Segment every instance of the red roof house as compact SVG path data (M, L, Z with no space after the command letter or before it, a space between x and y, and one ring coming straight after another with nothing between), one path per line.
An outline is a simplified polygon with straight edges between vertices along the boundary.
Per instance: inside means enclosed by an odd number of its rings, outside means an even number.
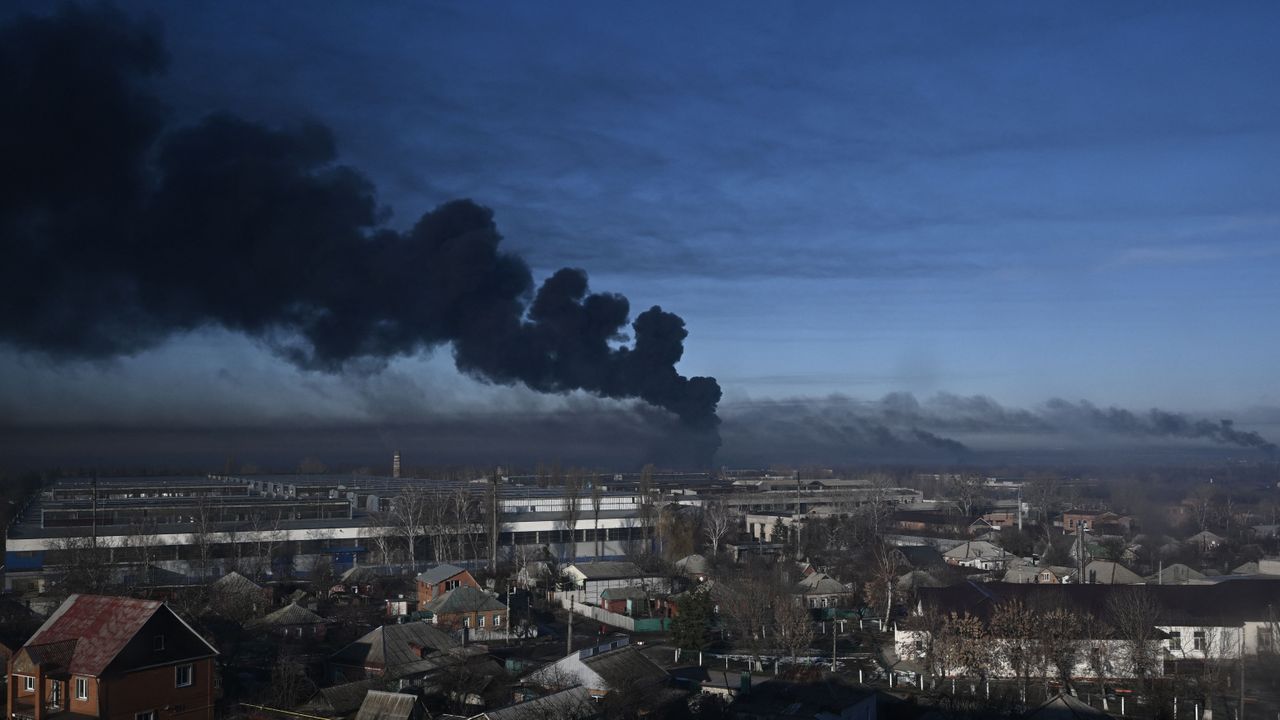
M48 720L90 717L106 720L211 720L213 716L213 659L218 652L163 602L91 595L71 595L9 660L8 712L10 720Z

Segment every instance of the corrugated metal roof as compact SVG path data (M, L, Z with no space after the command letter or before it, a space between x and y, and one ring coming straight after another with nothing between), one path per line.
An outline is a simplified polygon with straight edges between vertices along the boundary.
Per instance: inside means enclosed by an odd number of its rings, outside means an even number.
M296 603L292 602L262 618L251 621L248 627L273 627L299 625L312 625L326 622L324 618L308 609L300 606Z
M438 615L445 614L471 612L484 612L498 610L506 610L506 606L492 596L485 592L469 586L460 586L441 595L426 604L422 609Z
M422 659L421 651L414 647L430 650L447 650L461 644L450 635L427 623L419 621L400 624L387 625L376 628L339 651L331 659L336 663L364 667L389 669Z
M417 579L425 584L432 585L437 584L446 580L465 571L463 568L448 564L442 564L429 569L418 575Z
M356 715L354 720L408 720L413 716L417 700L415 696L407 694L374 690L369 690Z

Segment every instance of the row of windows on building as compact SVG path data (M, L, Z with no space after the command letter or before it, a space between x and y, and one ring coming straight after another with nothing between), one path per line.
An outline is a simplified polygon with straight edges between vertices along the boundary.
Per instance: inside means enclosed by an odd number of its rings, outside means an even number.
M194 666L189 664L175 666L175 688L183 688L192 686L194 681ZM77 677L75 681L75 700L89 700L89 678ZM55 681L51 689L51 704L55 706L61 706L61 684ZM30 692L35 692L35 676L21 675L23 691Z

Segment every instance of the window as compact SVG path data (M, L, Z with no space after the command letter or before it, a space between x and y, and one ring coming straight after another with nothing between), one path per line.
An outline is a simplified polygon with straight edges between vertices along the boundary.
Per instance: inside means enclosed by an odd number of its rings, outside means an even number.
M1193 646L1195 650L1200 651L1205 649L1205 631L1195 631L1193 637Z
M163 635L155 635L153 641L153 649L156 651L161 651L165 649L165 639Z
M176 687L180 688L192 686L193 682L194 673L192 664L178 665L176 671Z
M502 623L502 615L495 613L493 616L493 627L496 628L501 627Z
M484 615L478 615L478 627L483 629L486 625L486 619Z
M150 710L141 712L135 714L135 720L156 720L156 714L154 710Z
M1173 650L1179 650L1182 648L1181 635L1180 631L1170 631L1170 638L1169 647Z
M29 692L34 691L35 687L35 681L34 677L28 676L23 676L23 690Z
M76 678L76 698L79 700L88 700L89 684L87 678Z
M463 617L463 621L462 623L464 628L470 628L470 617L466 616Z

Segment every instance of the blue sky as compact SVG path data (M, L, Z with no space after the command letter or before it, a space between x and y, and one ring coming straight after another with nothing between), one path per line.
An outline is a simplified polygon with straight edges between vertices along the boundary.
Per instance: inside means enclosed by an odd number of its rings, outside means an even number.
M1055 396L1130 407L1225 413L1280 405L1274 361L1280 346L1274 319L1280 304L1280 96L1272 88L1280 70L1280 7L1272 3L710 3L322 3L127 2L123 8L161 21L172 58L164 93L178 119L223 109L270 123L315 118L335 129L342 159L369 174L398 227L449 198L468 197L493 208L506 239L544 276L565 265L586 268L594 289L621 292L639 309L656 303L683 316L690 331L681 372L720 378L727 406L767 398L839 394L872 399L890 392L981 394L1025 408ZM347 379L300 373L242 338L214 330L176 338L162 348L103 364L51 365L36 356L7 353L0 405L34 420L58 420L58 403L76 402L110 422L175 413L172 398L147 391L159 377L240 417L288 403L294 413L360 417L372 384L386 397L417 398L428 407L520 407L548 402L518 389L481 387L435 357L401 360L382 378Z

